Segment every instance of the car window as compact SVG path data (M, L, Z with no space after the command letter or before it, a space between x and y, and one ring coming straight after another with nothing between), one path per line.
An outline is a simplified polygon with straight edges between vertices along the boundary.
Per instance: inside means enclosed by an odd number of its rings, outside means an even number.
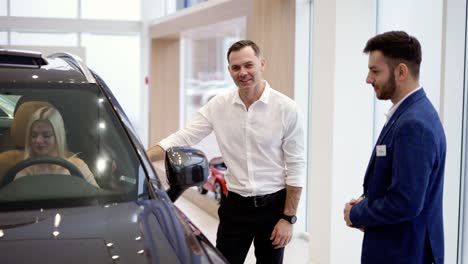
M2 109L0 109L0 118L2 118L9 117L7 113Z
M116 113L106 97L101 91L97 85L91 84L70 83L64 84L39 83L33 86L19 84L14 87L0 87L0 109L6 110L8 121L0 124L0 208L19 209L39 207L63 207L87 204L106 204L114 202L130 201L137 200L143 189L138 177L142 170L134 149ZM55 168L62 166L46 160L22 169L24 177L8 176L26 157L24 145L28 139L32 141L34 131L27 137L25 132L27 125L23 124L22 132L17 132L18 128L16 124L19 118L18 109L28 102L44 102L57 109L62 117L65 131L66 153L67 161L71 161L85 177L76 174L72 168L58 169L53 172L41 170L46 165ZM19 143L18 134L25 134L23 144ZM5 117L0 116L0 120Z
M12 118L14 113L15 106L20 97L21 96L13 95L0 95L0 118L3 117L7 117Z

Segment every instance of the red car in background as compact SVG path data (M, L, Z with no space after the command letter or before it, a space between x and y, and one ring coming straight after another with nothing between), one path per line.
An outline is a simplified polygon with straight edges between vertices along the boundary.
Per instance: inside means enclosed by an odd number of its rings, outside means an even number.
M222 157L214 157L209 162L209 168L210 174L206 182L202 185L197 188L201 194L205 194L209 191L214 192L214 197L216 201L220 202L222 197L227 195L227 189L225 180L224 176L226 172L227 168Z

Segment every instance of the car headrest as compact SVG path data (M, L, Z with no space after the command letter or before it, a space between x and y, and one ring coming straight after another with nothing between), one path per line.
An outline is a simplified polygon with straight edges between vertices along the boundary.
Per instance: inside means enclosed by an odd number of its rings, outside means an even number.
M35 111L42 107L48 106L53 107L50 103L43 101L29 101L21 104L17 109L15 113L10 131L11 136L14 142L17 147L25 147L25 142L26 133L27 128L30 118Z

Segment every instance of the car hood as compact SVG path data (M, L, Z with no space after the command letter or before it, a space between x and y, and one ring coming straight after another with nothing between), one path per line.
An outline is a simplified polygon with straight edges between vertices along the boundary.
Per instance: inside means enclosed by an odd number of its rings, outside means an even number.
M48 209L33 211L0 212L0 263L151 263L199 263L202 256L195 254L192 249L201 246L197 243L193 245L193 239L186 239L190 236L185 232L175 212L167 202L155 200L151 200L137 203L133 202L113 204L102 206L81 207L61 209ZM200 254L201 250L194 250ZM192 246L187 241L192 241Z

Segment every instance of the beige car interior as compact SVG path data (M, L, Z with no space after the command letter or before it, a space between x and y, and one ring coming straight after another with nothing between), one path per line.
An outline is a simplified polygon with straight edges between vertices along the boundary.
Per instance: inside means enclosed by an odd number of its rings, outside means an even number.
M0 153L0 186L2 185L3 179L6 173L15 165L24 159L24 151L26 132L29 120L33 113L38 109L42 107L48 106L52 106L50 103L42 101L29 101L23 103L19 106L15 112L11 128L10 129L11 138L14 143L16 149L4 151L3 153Z

